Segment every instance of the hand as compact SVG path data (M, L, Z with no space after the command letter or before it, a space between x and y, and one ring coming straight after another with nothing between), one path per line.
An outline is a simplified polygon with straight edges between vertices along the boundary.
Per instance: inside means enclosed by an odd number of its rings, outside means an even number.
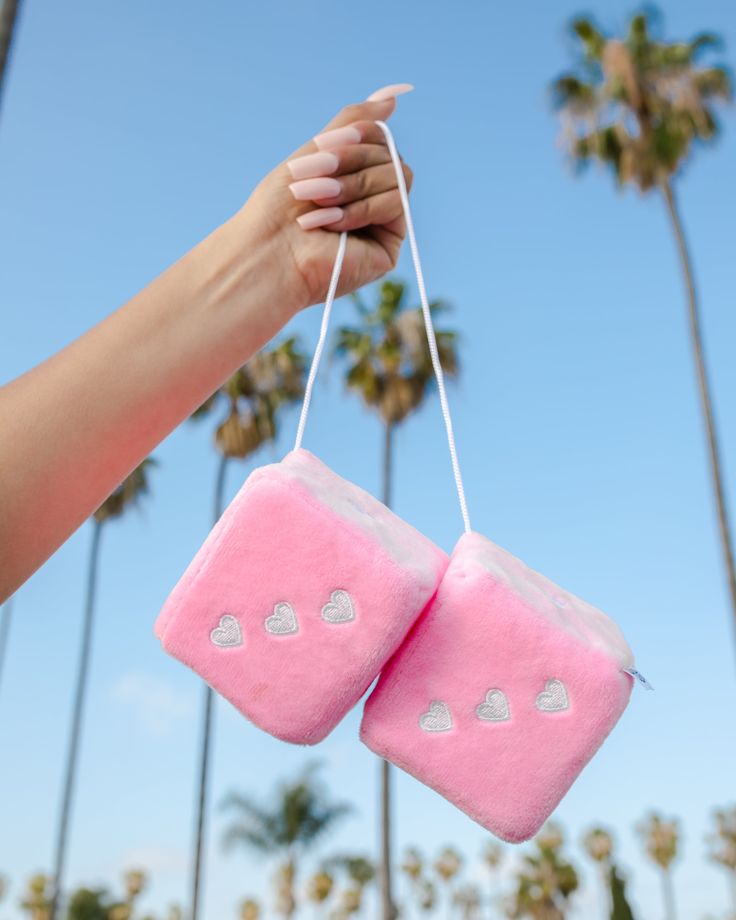
M374 96L384 94L388 97L347 106L313 139L302 146L261 181L235 220L247 220L250 239L266 241L267 272L279 280L278 290L292 312L325 300L341 230L350 231L337 296L353 291L385 274L395 266L406 228L396 177L384 134L374 121L388 119L396 107L395 95L408 91L405 84L378 91ZM408 190L412 183L412 171L404 163L404 174Z

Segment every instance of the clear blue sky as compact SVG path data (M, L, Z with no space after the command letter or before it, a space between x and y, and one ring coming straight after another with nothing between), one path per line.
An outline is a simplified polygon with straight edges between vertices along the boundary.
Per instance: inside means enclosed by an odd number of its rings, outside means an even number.
M593 819L615 828L641 918L660 916L659 879L642 861L632 825L649 807L682 817L687 835L676 878L682 919L726 913L726 880L701 857L709 809L735 799L734 654L675 252L661 202L615 192L608 177L595 171L577 181L564 163L546 93L547 81L566 65L565 25L578 3L402 2L174 3L27 0L21 20L0 123L0 378L6 381L44 358L113 310L235 209L265 172L322 127L337 109L392 81L412 81L417 91L401 100L393 124L399 147L415 171L414 216L430 294L453 301L450 321L461 333L463 374L450 394L474 526L617 619L657 693L636 692L619 727L557 811L575 844ZM192 820L200 693L196 677L163 654L151 631L157 611L208 530L215 461L208 424L186 424L159 447L151 500L106 532L89 706L69 868L71 882L112 880L124 866L142 861L154 874L151 906L184 897ZM80 625L89 529L85 526L21 589L0 700L0 869L16 881L49 865ZM730 494L736 506L735 282L736 125L729 115L722 144L698 155L678 186L695 258ZM235 786L261 794L312 757L323 758L333 792L354 799L359 809L336 836L335 847L376 850L376 762L357 741L357 711L315 752L282 745L249 725L224 703L217 706L213 800ZM401 431L397 446L396 510L449 551L461 528L436 401ZM379 484L379 429L343 389L335 366L321 374L305 443L342 473L374 491ZM397 847L417 842L430 852L451 841L474 857L486 838L482 830L417 782L401 775L397 780ZM266 887L265 865L221 851L222 815L210 822L206 920L233 917L236 899ZM736 9L729 0L666 0L667 34L682 37L708 27L724 34L731 63L736 60ZM630 6L596 0L587 6L607 27L621 26ZM588 867L576 917L597 917L593 872ZM315 342L320 314L314 309L293 323L307 346ZM287 451L297 422L292 413L272 456ZM412 278L407 251L395 276ZM12 901L0 907L2 919L16 917ZM232 470L232 493L248 470ZM343 301L336 318L347 318L352 306Z

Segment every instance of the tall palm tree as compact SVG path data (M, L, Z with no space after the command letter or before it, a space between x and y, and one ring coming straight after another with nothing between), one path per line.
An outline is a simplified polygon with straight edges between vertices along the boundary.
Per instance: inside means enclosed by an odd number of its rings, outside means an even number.
M420 407L431 390L434 379L430 354L421 308L406 309L404 302L405 288L403 284L388 280L381 283L377 305L372 310L366 306L359 295L352 295L359 315L359 325L339 328L337 336L336 353L347 359L346 384L361 396L366 406L378 413L383 427L382 473L382 501L390 508L392 495L393 437L396 427ZM391 837L391 778L389 762L381 761L380 773L381 829L381 895L383 920L394 920L396 913L392 892ZM456 374L458 369L455 331L437 330L436 335L441 366L449 376ZM435 313L444 305L438 300L429 305Z
M331 915L334 920L348 920L352 916L360 912L364 903L364 894L366 887L372 883L376 876L376 867L370 859L361 855L340 855L327 861L324 868L342 870L347 877L348 884L342 891L339 905Z
M141 496L148 492L148 471L155 462L151 457L141 463L111 494L94 513L92 519L92 536L88 566L85 607L73 705L71 725L62 791L61 808L54 854L53 891L51 898L48 920L56 920L59 914L69 832L72 803L78 765L78 758L89 671L93 633L97 581L99 566L101 534L106 523L123 516L128 509L138 504Z
M667 43L652 36L651 22L646 14L634 15L623 40L604 35L589 19L581 18L572 24L579 50L576 69L559 77L553 84L554 99L562 115L567 148L575 163L581 166L594 159L609 167L619 185L632 185L642 193L657 192L662 198L673 231L686 289L690 335L707 444L721 542L734 625L736 629L736 570L732 535L722 474L722 462L701 330L700 310L693 268L674 185L697 144L716 140L720 131L715 112L716 103L730 100L732 89L729 75L724 67L703 64L702 57L719 46L716 36L703 33L686 42Z
M497 898L496 888L498 872L504 856L504 850L500 845L494 842L488 842L485 847L482 854L482 859L484 864L488 871L491 881L491 889L488 896L489 906L489 917L493 917Z
M609 831L600 827L593 827L583 836L583 848L592 861L596 864L601 880L604 893L606 913L610 915L612 906L610 887L609 883L613 848L613 838Z
M193 418L198 419L205 417L224 403L226 415L215 430L215 444L220 456L216 476L213 520L217 523L223 511L226 475L231 460L249 458L263 445L276 440L278 415L282 408L299 400L302 396L305 360L299 351L295 337L291 337L257 354L239 370L194 413ZM203 684L203 713L197 789L197 808L195 842L193 862L190 920L199 920L204 844L214 696L210 686Z
M448 906L448 917L452 917L454 899L451 887L453 882L461 871L463 864L463 859L460 853L454 847L448 846L442 849L433 863L433 868L438 878L446 889L446 902Z
M731 905L733 916L736 917L736 805L729 808L717 809L713 815L715 830L708 836L709 850L709 859L726 870L728 877L732 904Z
M336 822L352 810L347 802L333 801L317 776L319 765L313 764L306 767L294 781L281 784L272 798L270 805L243 794L233 792L224 800L223 807L234 816L225 833L224 842L227 848L238 845L278 860L277 881L277 913L287 918L292 917L297 909L296 882L300 859Z
M551 821L534 840L535 851L524 855L523 862L516 875L516 888L507 906L507 917L512 918L531 918L535 920L564 920L567 914L571 897L580 885L576 869L563 854L564 839L561 829Z
M8 61L17 22L17 16L20 5L20 0L3 0L0 10L0 106L4 87L4 80Z
M666 820L657 814L653 812L637 826L637 831L645 846L646 854L655 864L661 872L666 920L676 920L675 896L672 875L672 865L678 854L680 833L677 820Z
M10 597L3 605L0 611L0 685L2 681L3 668L8 645L14 598Z

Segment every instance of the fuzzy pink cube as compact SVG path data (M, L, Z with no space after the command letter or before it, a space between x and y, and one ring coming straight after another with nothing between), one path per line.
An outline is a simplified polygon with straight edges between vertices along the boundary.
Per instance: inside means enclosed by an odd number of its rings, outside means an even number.
M154 628L166 651L193 669L255 724L283 740L311 745L323 739L364 694L433 595L449 561L445 553L365 491L337 475L302 448L289 454L282 462L260 468L252 473L210 534L166 602Z
M629 700L633 679L624 669L633 668L633 656L619 628L600 611L549 581L485 538L472 532L460 539L435 599L385 670L366 704L360 735L369 748L432 787L497 836L509 842L522 842L537 832L619 719Z

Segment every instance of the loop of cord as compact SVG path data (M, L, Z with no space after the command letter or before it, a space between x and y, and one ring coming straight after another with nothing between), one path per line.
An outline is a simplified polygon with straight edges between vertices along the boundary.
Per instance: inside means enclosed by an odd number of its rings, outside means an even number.
M382 121L375 122L384 133L395 170L407 228L407 235L415 271L432 365L437 384L452 466L460 507L466 533L471 531L471 527L462 477L458 460L453 428L442 368L416 240L402 164L390 128ZM319 337L308 378L294 446L295 451L301 447L314 384L325 344L333 304L346 249L347 232L343 231L340 235L336 257L325 303Z

